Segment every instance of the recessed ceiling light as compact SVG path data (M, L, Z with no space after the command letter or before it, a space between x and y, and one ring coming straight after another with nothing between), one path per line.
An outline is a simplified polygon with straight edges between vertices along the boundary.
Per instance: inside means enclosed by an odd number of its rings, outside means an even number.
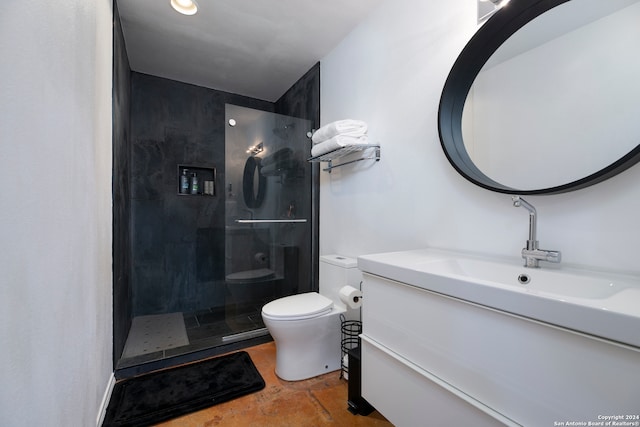
M197 3L193 0L171 0L171 6L177 11L182 14L187 15L193 15L197 12L198 8Z

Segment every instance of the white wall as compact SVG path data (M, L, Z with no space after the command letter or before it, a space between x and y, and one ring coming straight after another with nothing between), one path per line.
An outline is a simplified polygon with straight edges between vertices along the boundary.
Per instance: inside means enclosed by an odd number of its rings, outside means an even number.
M447 161L440 146L437 127L438 102L445 79L458 54L476 30L476 5L474 0L387 0L321 62L321 124L344 118L364 119L369 123L370 138L382 144L382 161L370 166L363 162L321 174L320 252L355 256L368 253L435 247L518 257L528 233L528 216L525 210L512 207L510 196L491 192L475 186L459 176ZM637 219L640 206L640 165L594 187L562 195L526 197L538 210L538 237L542 248L562 250L564 264L577 264L638 274L640 270L638 239L640 232Z
M0 330L0 426L95 426L100 405L112 372L112 306L111 124L112 0L33 0L28 2L11 1L3 3L0 18Z

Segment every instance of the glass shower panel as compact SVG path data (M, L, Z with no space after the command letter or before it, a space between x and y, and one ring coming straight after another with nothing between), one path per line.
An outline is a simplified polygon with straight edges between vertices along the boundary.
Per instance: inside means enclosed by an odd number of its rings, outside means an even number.
M312 289L311 167L306 160L309 154L310 141L307 134L311 129L311 121L253 109L226 104L226 115L224 193L225 201L225 277L226 297L225 308L226 322L232 332L223 340L232 341L267 333L260 315L262 305L276 298L308 291Z

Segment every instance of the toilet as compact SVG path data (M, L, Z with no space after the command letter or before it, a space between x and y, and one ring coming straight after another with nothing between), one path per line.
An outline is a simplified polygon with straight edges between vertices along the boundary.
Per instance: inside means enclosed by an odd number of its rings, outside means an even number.
M273 295L275 286L277 279L276 274L273 270L266 268L261 268L252 270L241 271L229 274L225 278L226 287L232 301L237 304L245 304L260 300L263 302L268 301L268 296Z
M281 281L277 276L275 272L267 268L242 271L229 274L225 277L226 292L224 305L226 324L230 329L232 333L241 333L254 328L256 324L252 316L248 316L247 313L251 312L255 313L260 306L271 299L275 293Z
M341 365L340 332L341 324L340 314L344 315L346 319L355 319L359 317L359 310L348 309L339 297L339 289L346 285L360 288L361 275L355 259L337 255L320 256L320 274L319 293L311 292L284 297L267 303L262 309L262 317L265 325L276 343L276 375L286 381L296 381L310 378L340 369Z

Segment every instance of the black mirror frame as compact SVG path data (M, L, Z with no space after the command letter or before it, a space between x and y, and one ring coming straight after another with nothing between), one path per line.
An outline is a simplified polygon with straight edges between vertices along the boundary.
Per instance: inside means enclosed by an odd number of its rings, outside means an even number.
M533 190L521 190L503 185L489 178L474 165L466 150L462 136L462 115L467 95L476 77L484 65L497 49L513 34L535 18L553 8L571 0L513 0L493 15L476 33L467 44L455 62L444 85L440 101L438 116L438 126L441 144L447 158L453 167L466 179L479 186L492 191L509 194L529 195L538 194L558 194L585 188L617 175L640 161L640 144L617 161L597 172L578 180L558 186Z
M243 195L246 206L250 209L259 208L263 203L266 192L266 186L267 182L265 177L261 174L260 170L262 169L261 163L261 159L257 157L251 156L246 159L243 175ZM256 173L258 176L258 189L257 194L255 193L254 184Z

